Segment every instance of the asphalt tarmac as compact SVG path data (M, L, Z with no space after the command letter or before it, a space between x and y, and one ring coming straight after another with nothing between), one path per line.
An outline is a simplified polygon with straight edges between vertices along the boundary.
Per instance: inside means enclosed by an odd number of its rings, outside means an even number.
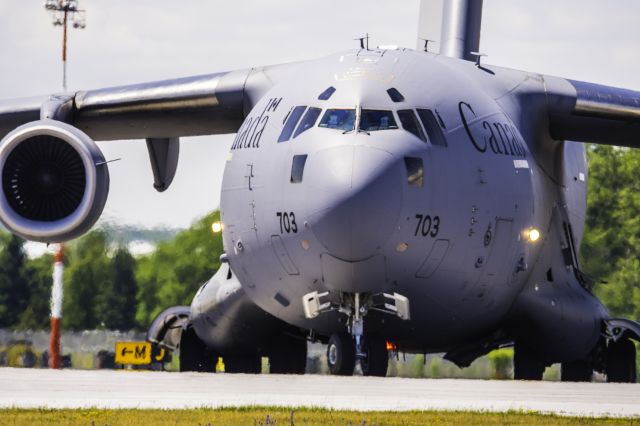
M366 411L375 410L457 410L492 411L523 410L577 416L593 416L640 417L640 384L531 382L437 379L419 379L323 376L245 375L198 373L180 373L110 370L59 370L0 368L0 408L88 408L150 408L173 409L204 407L233 407L254 405L298 407L303 406Z

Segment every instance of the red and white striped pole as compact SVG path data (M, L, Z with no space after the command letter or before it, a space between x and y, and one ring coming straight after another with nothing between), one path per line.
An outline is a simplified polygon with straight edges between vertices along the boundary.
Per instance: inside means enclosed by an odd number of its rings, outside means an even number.
M60 324L62 316L63 286L63 244L60 243L56 252L53 275L53 282L51 298L51 328L49 352L49 368L53 368L57 369L61 368L60 349Z

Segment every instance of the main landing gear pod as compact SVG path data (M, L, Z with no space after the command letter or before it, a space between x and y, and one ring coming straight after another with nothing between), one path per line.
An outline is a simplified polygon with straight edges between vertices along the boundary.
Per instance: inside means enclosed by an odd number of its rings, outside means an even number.
M640 323L625 319L605 319L604 323L603 338L589 356L584 359L562 362L561 367L561 382L588 382L592 380L594 371L605 374L608 382L621 383L637 383L636 348L633 340L640 340ZM540 356L534 349L521 342L516 342L514 357L514 379L519 380L542 380L544 371L548 364Z
M636 348L633 340L640 341L640 323L626 319L612 319L605 320L605 325L606 347L603 358L604 364L603 372L607 375L607 382L630 383L636 383L637 379Z
M222 358L225 372L256 374L262 371L262 356L269 359L269 369L272 374L303 374L306 368L307 350L307 341L302 331L285 323L262 310L249 300L223 254L221 258L221 266L214 276L202 286L195 296L190 307L179 306L165 310L154 321L148 333L148 340L158 344L169 350L179 349L180 371L215 372L220 357Z

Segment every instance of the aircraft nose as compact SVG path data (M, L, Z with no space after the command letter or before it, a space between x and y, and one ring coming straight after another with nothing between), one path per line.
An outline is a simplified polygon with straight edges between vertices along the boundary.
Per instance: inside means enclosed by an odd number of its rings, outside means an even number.
M343 260L352 261L365 259L373 255L390 237L398 222L402 199L400 163L389 153L376 148L356 146L345 146L326 149L315 154L309 163L310 190L307 202L309 223L316 237L331 255Z

